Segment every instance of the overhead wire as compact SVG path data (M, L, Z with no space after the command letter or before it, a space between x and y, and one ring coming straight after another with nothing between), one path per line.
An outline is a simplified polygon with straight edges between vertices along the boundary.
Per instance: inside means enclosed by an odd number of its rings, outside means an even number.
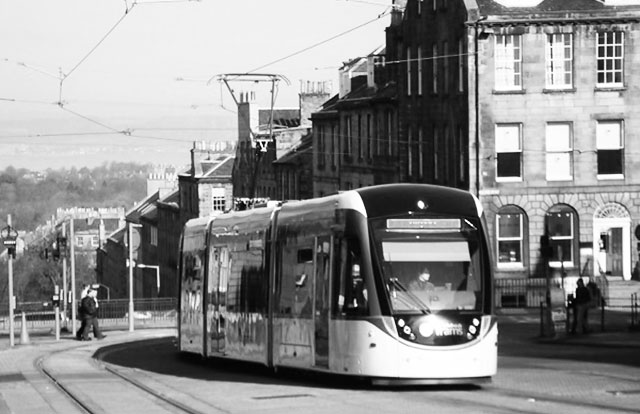
M375 18L358 25L321 41L314 43L308 46L287 55L254 68L244 73L248 75L275 64L291 58L312 49L327 43L352 32L375 22L379 20L390 12L386 11ZM207 83L209 83L219 75L215 75L210 77Z
M94 119L90 118L86 116L71 110L64 106L60 105L59 106L60 108L65 111L70 113L71 114L83 119L100 126L106 129L110 130L114 132L121 132L121 130L119 130L103 123Z
M107 32L89 51L70 71L65 74L61 80L61 88L63 82L98 48L121 23L129 14L129 13L134 7L138 3L134 1L129 8L128 4L125 12L121 17Z
M138 4L151 4L175 2L200 1L198 0L154 1L140 2L142 1L134 1L130 4L125 0L125 12L97 43L65 74L60 69L60 75L55 75L23 63L19 64L24 67L57 79L60 81L59 98L56 104L59 108L73 115L88 121L104 128L114 133L148 139L157 139L166 140L168 138L136 135L132 134L130 129L120 130L104 123L72 110L66 107L67 103L62 98L62 91L64 82L85 62L122 22L133 8ZM375 18L346 30L328 38L282 57L257 67L245 73L250 74L267 67L291 58L319 46L327 43L377 21L390 12L386 11ZM0 100L11 102L23 102L28 103L29 101L10 98L0 98ZM221 103L222 109L235 113L237 112L224 107ZM43 103L50 104L50 102L43 102L31 101L34 103ZM210 78L208 83L216 76Z

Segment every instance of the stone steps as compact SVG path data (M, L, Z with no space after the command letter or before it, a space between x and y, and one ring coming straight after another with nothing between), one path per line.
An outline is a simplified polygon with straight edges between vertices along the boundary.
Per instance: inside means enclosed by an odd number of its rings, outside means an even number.
M640 299L640 281L626 281L620 278L614 278L608 277L607 291L605 297L608 306L617 307L631 307L632 294L636 294Z

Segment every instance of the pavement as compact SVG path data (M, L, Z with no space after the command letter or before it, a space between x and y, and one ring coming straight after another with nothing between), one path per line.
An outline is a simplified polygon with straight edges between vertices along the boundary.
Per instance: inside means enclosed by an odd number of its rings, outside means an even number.
M125 330L116 330L106 331L107 336L104 340L76 341L71 333L63 333L58 341L52 331L44 330L28 332L28 337L19 334L15 335L15 345L10 348L8 333L0 333L0 414L26 414L59 413L70 414L82 412L79 408L58 392L48 379L43 378L38 369L44 356L70 354L63 362L42 364L54 375L67 372L80 373L88 378L104 370L99 364L95 363L94 356L98 350L108 346L149 339L177 335L174 328L167 329L138 329L133 332ZM628 329L626 321L627 313L623 312L619 315L607 314L606 324L599 325L601 315L591 315L593 332L587 335L570 335L562 332L552 337L541 336L539 326L539 312L535 310L500 310L497 316L500 330L500 339L505 347L516 348L522 344L551 345L549 346L572 344L584 346L573 347L578 352L585 352L589 347L608 348L620 348L640 350L640 331Z
M592 310L589 315L589 326L590 330L588 334L577 333L573 334L567 332L564 326L554 330L553 335L549 335L540 323L540 311L536 309L515 308L503 309L497 311L498 326L502 336L510 341L526 342L539 344L578 345L603 348L636 348L640 350L640 326L631 327L630 311L626 309L607 309L603 312L599 309Z
M15 345L11 348L9 335L7 332L0 334L0 414L64 414L87 413L57 390L50 380L42 376L38 368L44 357L60 355L69 355L62 364L54 362L41 364L53 375L58 376L66 372L77 373L80 378L96 378L103 369L94 360L94 356L99 349L123 343L176 335L176 329L139 329L132 332L125 330L103 331L107 335L103 340L77 341L72 333L61 333L59 341L55 337L55 333L48 329L39 329L25 334L21 332L15 334Z

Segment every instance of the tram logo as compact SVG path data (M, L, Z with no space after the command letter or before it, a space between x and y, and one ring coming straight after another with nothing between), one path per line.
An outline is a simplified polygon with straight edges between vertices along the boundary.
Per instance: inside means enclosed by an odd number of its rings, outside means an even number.
M437 327L434 331L436 336L460 336L464 335L464 331L461 323L448 323Z
M418 330L421 336L425 338L432 336L444 337L447 336L463 336L465 332L461 323L448 322L442 320L438 320L429 317L427 321L419 325Z

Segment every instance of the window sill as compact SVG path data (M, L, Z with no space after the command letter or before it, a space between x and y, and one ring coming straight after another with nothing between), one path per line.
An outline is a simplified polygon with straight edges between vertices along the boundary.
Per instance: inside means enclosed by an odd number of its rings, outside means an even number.
M523 182L522 177L499 177L501 178L496 178L496 182L501 183L508 183Z
M547 176L546 181L551 182L571 182L573 181L573 177L571 176L567 177L562 177L552 178L548 177Z
M550 88L548 87L543 89L543 93L548 94L552 94L571 93L575 93L576 91L577 90L573 87L557 88Z
M624 91L627 89L625 85L621 84L612 84L608 85L604 84L602 85L596 85L594 89L595 92L615 92Z
M500 95L517 94L526 94L526 90L524 89L510 89L500 90L494 89L492 93L496 95Z
M598 180L606 181L607 180L622 180L624 179L624 175L622 174L598 174L597 177Z
M555 261L557 262L549 262L549 267L552 268L556 269L560 269L564 267L565 271L567 269L573 269L575 268L575 264L571 262L564 262L564 266L559 262Z
M502 271L513 271L511 272L519 271L523 271L525 268L523 264L523 263L518 262L516 263L498 263L497 266L497 270Z

